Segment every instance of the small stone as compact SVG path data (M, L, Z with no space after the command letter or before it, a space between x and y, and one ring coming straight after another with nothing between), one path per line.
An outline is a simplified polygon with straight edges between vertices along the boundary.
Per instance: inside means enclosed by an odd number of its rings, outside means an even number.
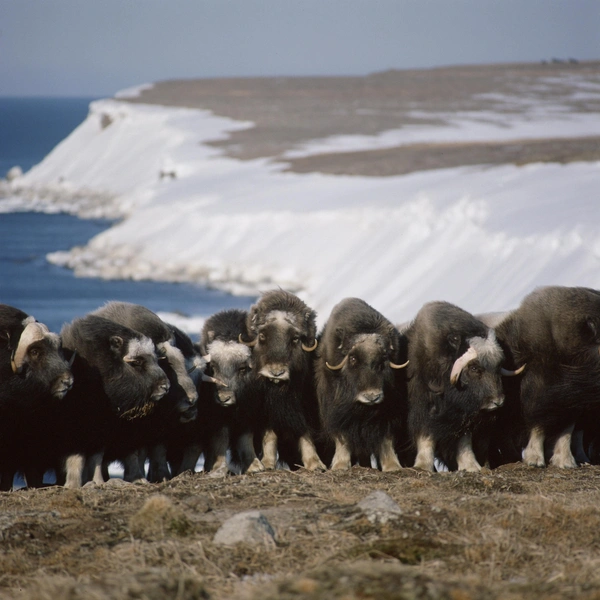
M143 506L130 520L129 527L132 535L136 538L150 540L161 539L168 535L175 535L184 536L189 532L191 525L184 512L173 504L171 500L167 497L161 494L150 497Z
M121 478L117 477L113 477L108 479L103 485L107 487L114 487L116 488L125 486L130 485Z
M300 594L304 594L308 595L313 594L318 590L319 586L319 582L314 579L306 577L301 577L300 579L293 581L290 585L290 590L296 593Z
M214 544L230 546L239 543L246 543L252 545L261 544L272 549L275 545L275 533L272 527L264 515L258 511L247 511L235 515L225 521L216 533L213 540Z
M402 511L396 502L387 494L380 490L376 490L367 496L356 505L360 508L370 522L373 523L377 522L384 524L391 520L397 519L402 513Z

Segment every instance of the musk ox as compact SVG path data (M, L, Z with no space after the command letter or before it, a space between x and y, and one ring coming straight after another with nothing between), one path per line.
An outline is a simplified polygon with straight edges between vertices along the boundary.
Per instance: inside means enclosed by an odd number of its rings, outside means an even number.
M111 462L118 461L124 465L123 480L130 482L146 479L145 466L146 457L149 459L148 482L162 482L171 478L166 455L166 446L171 439L177 439L188 421L197 418L197 404L190 405L187 393L180 384L178 376L167 360L160 360L159 364L167 377L170 385L167 393L150 413L142 418L132 419L120 419L114 423L104 454L104 478L108 479L108 466Z
M145 478L143 460L149 453L151 465L149 475L151 480L160 481L168 478L169 474L165 450L162 443L176 432L180 417L182 421L190 420L192 411L195 415L198 396L195 382L189 373L200 373L206 363L194 352L192 343L183 332L165 322L156 314L143 306L125 302L112 301L92 313L133 329L149 337L154 342L159 359L159 363L168 374L171 390L161 402L159 407L150 418L132 421L120 421L114 434L111 446L106 449L105 463L118 460L124 463L124 480L133 481ZM181 393L182 389L187 395L187 404ZM178 346L178 343L184 347L186 356Z
M481 434L482 443L489 436L484 432L492 411L500 407L504 400L500 371L504 356L493 331L471 314L447 302L432 302L423 306L405 332L408 339L410 365L408 369L409 432L416 449L415 468L434 471L434 458L439 458L451 469L477 471L481 468L473 449L473 436ZM486 456L485 446L478 454Z
M325 466L320 459L314 441L314 430L318 424L318 410L314 385L314 351L317 347L316 332L316 313L296 296L283 290L273 290L263 294L249 310L247 318L248 339L240 337L241 341L251 347L254 366L253 372L256 379L261 407L260 414L262 431L262 463L266 469L276 468L277 455L292 468L299 464L310 470L325 470Z
M516 439L517 453L511 458L519 460L521 446L525 445L521 459L530 466L544 467L548 456L552 465L562 468L569 468L578 466L571 450L571 436L577 419L596 414L600 407L600 292L588 288L551 286L537 289L524 298L520 306L505 317L495 329L511 369L522 371L521 376L504 381L507 400L507 422L514 431L521 424L521 439Z
M204 470L216 475L228 473L226 457L227 448L231 447L233 462L238 463L244 473L265 470L254 450L253 435L256 428L257 411L256 400L256 381L252 374L252 353L249 347L239 341L240 336L247 339L246 311L232 309L218 312L206 320L200 335L198 350L207 363L206 372L198 385L199 395L199 407L197 420L186 424L184 435L169 444L168 456L173 472L177 474L187 470L193 470L201 454L204 453Z
M336 446L331 466L332 470L348 469L355 460L370 466L370 456L375 454L382 471L400 470L400 463L394 449L401 426L403 406L406 402L405 379L401 370L407 366L406 346L396 328L381 314L362 300L348 297L335 306L321 334L315 367L317 394L322 426L325 434Z
M195 362L196 356L186 358L177 346L175 328L167 324L155 313L140 305L124 302L111 301L91 314L103 317L142 333L151 339L155 344L159 358L167 360L176 374L180 385L187 393L191 405L197 401L197 393L195 384L188 372L196 367L202 366L201 361Z
M215 421L220 421L227 430L232 453L233 462L239 463L242 472L252 473L264 470L264 466L256 455L254 447L254 435L259 427L257 407L257 382L253 374L253 361L251 348L238 340L248 338L247 321L247 311L233 309L219 312L208 319L205 323L201 333L200 344L201 353L209 359L208 373L212 378L212 382L204 383L211 389L209 414L215 414ZM219 453L224 461L223 447ZM220 439L225 439L223 434Z
M44 435L47 424L47 417L60 403L73 385L73 376L63 354L59 335L49 332L47 327L19 309L0 303L0 490L11 489L14 472L18 469L29 471L28 485L40 486L43 473L33 473L32 462L37 456L31 442Z
M195 422L198 416L199 402L191 404L187 395L182 396L180 392L185 391L173 377L175 372L168 368L168 361L161 361L161 365L165 370L169 378L171 385L165 406L165 411L169 411L166 418L160 422L160 442L151 445L148 449L149 466L147 479L151 482L161 482L178 473L169 467L167 452L170 446L180 447L186 436L191 423ZM186 333L170 323L166 323L172 333L172 344L181 351L185 361L187 371L197 389L199 382L207 377L205 371L207 364L190 338ZM143 456L140 456L140 463L143 468Z
M103 481L100 467L104 450L113 442L112 437L121 420L130 421L146 417L153 412L170 387L168 378L159 365L152 340L138 332L105 318L94 315L89 315L64 326L61 332L65 351L76 354L73 364L75 384L66 397L60 412L56 413L51 431L55 432L54 453L60 457L68 456L66 463L66 487L77 487L81 485L86 456L92 460L93 480L98 483Z

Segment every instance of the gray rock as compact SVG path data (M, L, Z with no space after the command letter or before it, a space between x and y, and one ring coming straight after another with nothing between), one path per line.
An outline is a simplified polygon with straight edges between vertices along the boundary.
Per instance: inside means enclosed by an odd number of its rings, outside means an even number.
M121 478L117 477L110 477L103 485L107 487L116 487L114 488L122 487L130 485Z
M402 513L402 511L396 502L387 494L380 490L376 490L367 496L356 505L365 515L370 522L374 523L378 522L384 524L391 520L397 519Z
M218 545L223 545L230 546L239 543L246 543L252 545L262 544L267 547L271 548L275 547L275 533L272 527L263 514L258 511L246 511L248 512L239 513L226 520L215 534L213 542Z

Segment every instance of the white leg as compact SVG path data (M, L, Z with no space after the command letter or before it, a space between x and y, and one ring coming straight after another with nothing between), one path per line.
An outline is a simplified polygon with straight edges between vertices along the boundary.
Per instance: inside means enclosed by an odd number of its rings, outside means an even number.
M262 462L266 470L267 469L275 469L277 462L277 437L273 430L267 430L264 435L262 444L263 454Z
M400 463L394 449L393 440L390 436L386 436L383 440L380 447L379 460L383 472L396 471L401 469Z
M72 489L79 488L82 486L82 478L85 465L85 457L81 454L76 454L68 457L65 462L66 479L64 487Z
M571 451L571 441L574 425L571 425L561 433L555 444L552 457L550 460L550 464L556 467L563 468L575 468L578 466Z
M263 464L256 455L254 448L254 438L253 433L248 432L240 436L237 443L237 450L241 463L242 473L252 474L266 470Z
M523 461L527 466L544 467L545 465L544 452L544 445L545 435L542 429L538 427L534 427L531 431L529 441L527 446L523 452Z
M476 458L472 448L472 438L471 434L466 434L458 441L457 453L456 457L459 471L477 472L481 470L481 467Z
M351 451L345 440L341 437L334 437L335 445L335 453L333 459L332 458L331 470L348 470L351 466Z
M100 484L104 483L104 479L102 474L102 470L103 452L102 452L91 455L87 461L88 470L92 477L92 481L96 484Z
M413 468L427 471L434 472L434 455L435 445L433 439L429 436L420 436L417 440L417 454Z
M309 434L306 434L299 439L299 448L303 465L307 469L311 471L326 471L326 467L320 459L315 446Z

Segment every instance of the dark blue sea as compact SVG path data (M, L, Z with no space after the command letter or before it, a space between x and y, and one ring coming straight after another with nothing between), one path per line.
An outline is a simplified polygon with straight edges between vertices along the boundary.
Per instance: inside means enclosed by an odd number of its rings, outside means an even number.
M0 97L0 177L4 177L7 171L15 165L20 166L24 172L40 161L63 139L85 119L88 113L89 104L95 98L46 98L32 97L26 98Z
M47 253L85 244L91 238L110 226L111 222L104 220L83 220L69 215L24 212L0 214L0 302L17 307L48 325L51 330L59 331L62 325L97 308L109 300L120 300L142 304L156 312L173 312L186 316L211 314L225 308L247 308L254 299L247 297L237 297L215 290L190 284L174 284L143 281L110 281L91 278L76 278L70 270L52 265L45 258ZM86 117L91 98L22 98L0 98L0 177L12 166L20 165L24 172L40 161Z

